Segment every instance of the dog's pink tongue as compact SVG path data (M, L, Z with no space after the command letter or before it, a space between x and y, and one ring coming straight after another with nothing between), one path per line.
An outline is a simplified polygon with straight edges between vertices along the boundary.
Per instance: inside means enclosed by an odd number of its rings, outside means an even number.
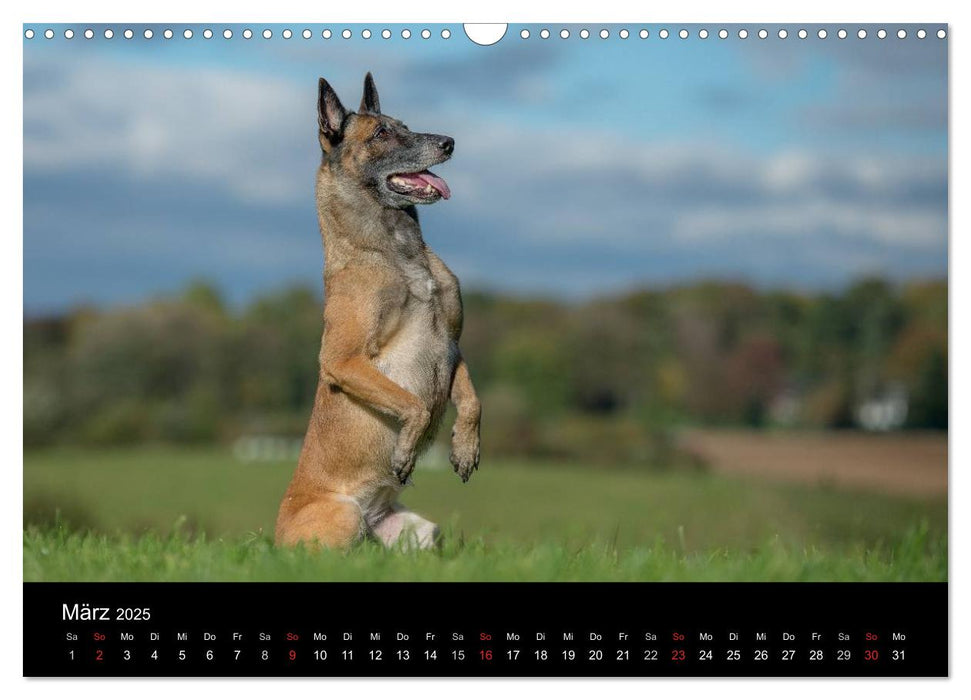
M450 190L446 182L441 178L428 171L424 171L416 175L427 184L431 186L440 193L442 197L446 200L450 198Z

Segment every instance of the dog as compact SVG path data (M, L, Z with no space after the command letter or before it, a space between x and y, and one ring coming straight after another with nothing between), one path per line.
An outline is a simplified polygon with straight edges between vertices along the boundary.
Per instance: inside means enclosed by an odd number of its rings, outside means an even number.
M320 374L312 413L297 468L280 505L275 534L277 544L344 548L369 536L389 547L430 548L439 542L439 527L399 504L397 498L410 479L418 454L433 440L448 402L455 404L457 417L452 431L450 461L464 484L478 467L480 452L480 404L458 344L463 324L463 307L458 279L424 242L416 207L451 197L445 181L427 169L451 159L455 143L450 136L413 132L399 120L382 114L374 80L368 72L358 113L347 111L326 79L318 79L318 135L322 156L316 179L316 208L325 251L323 332L319 357Z

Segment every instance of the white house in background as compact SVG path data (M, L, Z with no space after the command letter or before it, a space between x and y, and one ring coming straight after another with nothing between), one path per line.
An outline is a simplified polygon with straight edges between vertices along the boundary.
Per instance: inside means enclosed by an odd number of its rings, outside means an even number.
M769 416L772 423L779 426L786 427L791 427L797 423L803 408L803 403L802 396L794 389L790 388L782 391L773 399L769 406Z
M908 396L905 388L900 385L891 385L881 394L859 403L856 408L855 413L858 424L865 430L877 432L883 432L900 429L905 424L908 412Z

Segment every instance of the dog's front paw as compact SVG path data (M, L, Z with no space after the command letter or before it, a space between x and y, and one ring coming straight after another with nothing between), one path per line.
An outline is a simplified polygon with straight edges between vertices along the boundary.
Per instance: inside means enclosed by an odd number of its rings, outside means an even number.
M464 483L468 482L473 472L478 466L480 456L479 437L474 433L462 435L462 433L453 433L451 451L449 458L454 470L460 477Z
M417 455L414 449L408 450L397 448L393 451L392 460L392 473L401 484L405 485L414 469Z

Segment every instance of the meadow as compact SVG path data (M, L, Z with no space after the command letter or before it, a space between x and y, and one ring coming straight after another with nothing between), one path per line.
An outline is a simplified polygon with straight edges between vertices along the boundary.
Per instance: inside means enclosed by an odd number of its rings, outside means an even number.
M466 486L435 456L419 465L414 484L402 497L406 504L443 525L445 537L441 552L387 552L368 542L348 552L282 551L271 546L276 507L293 469L293 461L244 462L224 448L142 446L127 448L52 448L24 453L24 580L264 580L513 581L574 580L713 581L939 581L947 579L947 508L945 496L907 497L841 489L825 484L791 484L690 469L599 468L590 465L489 459Z

